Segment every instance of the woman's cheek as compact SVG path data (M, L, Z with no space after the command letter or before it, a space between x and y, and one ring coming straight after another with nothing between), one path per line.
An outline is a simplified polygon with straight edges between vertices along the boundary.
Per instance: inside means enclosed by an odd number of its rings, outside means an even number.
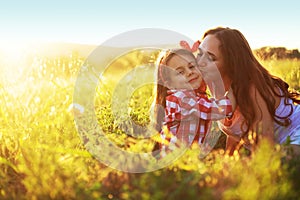
M209 81L220 80L221 76L221 75L218 68L214 65L215 66L209 66L204 69L203 70L204 78L211 80Z

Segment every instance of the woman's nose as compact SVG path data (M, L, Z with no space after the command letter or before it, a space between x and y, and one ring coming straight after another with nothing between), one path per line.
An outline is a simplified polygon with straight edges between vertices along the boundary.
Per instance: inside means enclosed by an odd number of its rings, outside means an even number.
M198 66L201 67L205 67L206 66L206 62L201 59L200 58L197 62Z
M201 56L198 56L197 59L197 63L199 67L205 67L206 66L206 62L204 60Z

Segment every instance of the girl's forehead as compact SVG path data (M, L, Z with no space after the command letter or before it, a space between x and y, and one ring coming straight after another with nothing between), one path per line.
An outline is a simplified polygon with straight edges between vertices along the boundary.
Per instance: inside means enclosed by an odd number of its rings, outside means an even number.
M176 56L176 57L174 56L167 64L168 67L172 68L176 68L180 66L182 67L187 66L191 63L195 65L196 64L196 60L192 57L184 57Z

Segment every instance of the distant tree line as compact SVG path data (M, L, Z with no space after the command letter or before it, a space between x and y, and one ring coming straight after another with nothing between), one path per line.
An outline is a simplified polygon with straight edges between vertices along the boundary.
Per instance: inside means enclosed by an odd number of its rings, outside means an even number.
M263 60L274 59L300 59L300 51L299 53L298 49L294 49L290 50L285 48L286 47L264 47L254 50L254 52L259 58Z

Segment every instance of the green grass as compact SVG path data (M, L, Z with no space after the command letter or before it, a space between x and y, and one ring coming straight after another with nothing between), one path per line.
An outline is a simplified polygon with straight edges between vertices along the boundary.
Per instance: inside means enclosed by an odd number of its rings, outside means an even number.
M200 148L193 146L183 156L167 167L153 172L137 174L118 171L103 165L86 150L76 128L73 115L68 108L72 102L75 79L84 59L79 56L72 56L54 59L38 58L31 64L27 74L18 81L12 83L6 78L1 79L0 86L0 199L295 199L299 198L299 160L284 161L286 152L278 146L274 148L263 142L259 148L252 156L244 155L225 156L222 149L216 150L203 159L199 159ZM116 66L122 67L122 63L127 63L124 71L116 70L112 65L111 72L107 71L106 78L107 82L101 84L97 89L95 99L95 107L97 119L105 134L121 148L132 151L148 150L152 148L146 141L127 137L123 128L127 124L121 123L129 116L133 122L145 127L149 122L149 108L152 101L151 97L153 85L149 84L140 87L131 94L122 94L129 98L127 104L130 110L122 109L117 118L113 116L112 109L113 102L111 98L115 84L125 74L135 66L139 65L146 60L142 55L133 53L115 62ZM292 60L283 61L264 61L271 71L285 79L294 89L299 89L299 69L300 61ZM151 77L153 71L149 70ZM125 106L121 104L113 106Z
M262 61L261 63L274 75L278 76L284 80L289 84L291 88L298 90L300 90L300 64L299 60L291 60L285 59L287 60L270 60Z

